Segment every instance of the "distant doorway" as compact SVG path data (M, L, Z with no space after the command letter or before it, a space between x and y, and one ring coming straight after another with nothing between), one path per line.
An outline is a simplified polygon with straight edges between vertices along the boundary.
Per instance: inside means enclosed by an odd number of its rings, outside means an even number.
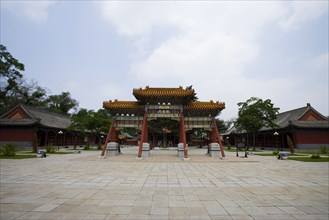
M148 124L149 135L149 139L151 143L152 148L157 147L176 147L179 142L179 121L168 118L158 118L149 121Z

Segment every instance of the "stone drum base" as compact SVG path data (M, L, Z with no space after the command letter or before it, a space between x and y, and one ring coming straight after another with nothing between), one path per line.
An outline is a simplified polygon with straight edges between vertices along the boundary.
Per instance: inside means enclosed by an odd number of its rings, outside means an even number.
M150 156L150 147L149 143L143 143L142 153L142 157L146 157Z
M184 143L179 143L177 149L177 156L181 158L184 158ZM188 144L186 144L186 149L188 146Z
M118 155L119 153L119 144L115 142L111 142L107 144L107 156L111 157L114 156Z
M220 157L220 158L222 157L220 147L218 143L210 143L209 146L209 156L214 157Z

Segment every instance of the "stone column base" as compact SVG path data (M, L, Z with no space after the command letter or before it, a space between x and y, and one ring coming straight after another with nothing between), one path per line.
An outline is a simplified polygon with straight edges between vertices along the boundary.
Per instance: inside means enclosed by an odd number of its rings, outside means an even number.
M149 143L143 143L142 152L142 157L146 157L150 156L150 147Z
M221 158L222 157L220 147L218 143L210 143L209 146L209 156L213 157L217 157Z
M113 156L115 156L119 154L119 148L118 150L119 144L115 142L111 142L107 144L107 151L106 155L110 157Z
M177 156L181 158L184 158L184 143L179 143L177 149ZM188 146L188 144L186 144L186 149Z

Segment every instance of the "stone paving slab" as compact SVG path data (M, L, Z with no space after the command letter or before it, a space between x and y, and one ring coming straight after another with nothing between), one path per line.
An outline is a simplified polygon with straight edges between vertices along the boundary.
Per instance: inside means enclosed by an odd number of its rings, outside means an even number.
M0 160L1 169L0 178L0 219L113 219L328 219L329 212L328 207L328 163L309 163L286 160L278 160L274 157L264 157L251 155L247 158L236 157L234 153L226 152L227 158L223 160L219 158L212 158L205 155L206 149L189 148L190 161L184 161L176 156L177 151L171 150L151 151L151 156L136 161L137 148L124 148L121 155L104 159L97 159L100 152L92 151L83 151L79 154L59 155L51 155L43 158L12 160Z

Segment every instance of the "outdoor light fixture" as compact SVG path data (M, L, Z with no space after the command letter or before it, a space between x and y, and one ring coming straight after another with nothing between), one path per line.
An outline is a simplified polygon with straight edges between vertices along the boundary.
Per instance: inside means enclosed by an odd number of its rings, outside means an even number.
M62 139L61 135L64 133L60 130L58 133L60 136L60 146L62 143ZM59 150L59 144L58 146L58 152Z
M274 135L275 139L275 147L277 147L278 151L279 154L279 146L277 142L277 139L279 134L276 130L273 135Z

